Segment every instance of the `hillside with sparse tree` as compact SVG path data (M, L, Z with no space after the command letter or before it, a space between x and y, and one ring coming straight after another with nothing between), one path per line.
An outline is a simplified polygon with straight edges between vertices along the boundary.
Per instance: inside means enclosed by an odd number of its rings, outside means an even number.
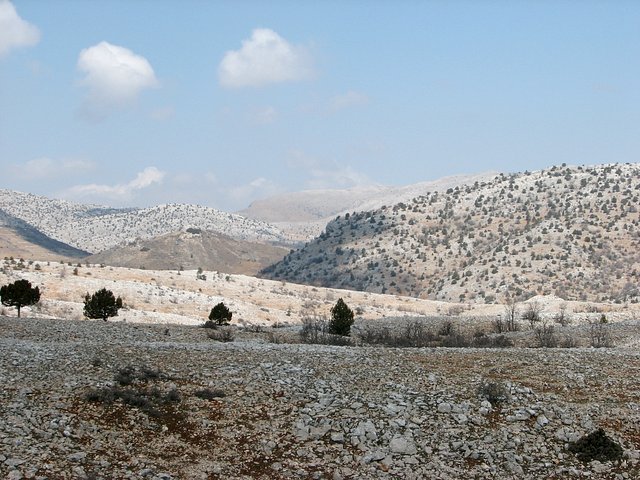
M448 189L445 193L435 192L376 210L343 215L330 222L320 236L263 271L264 277L314 285L405 295L434 300L490 303L511 298L521 300L539 294L553 294L565 299L597 301L636 302L640 300L640 166L636 164L612 164L589 167L560 166L541 171L499 175L493 179Z

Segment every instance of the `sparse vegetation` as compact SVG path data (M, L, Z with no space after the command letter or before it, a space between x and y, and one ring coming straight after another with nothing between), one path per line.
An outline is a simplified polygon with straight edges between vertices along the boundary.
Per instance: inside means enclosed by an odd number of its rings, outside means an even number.
M89 402L111 405L115 402L120 401L127 406L136 408L151 418L160 418L163 414L162 410L168 405L181 402L181 395L175 388L171 388L165 392L156 387L148 387L147 382L160 380L162 376L159 371L144 366L140 367L129 366L119 369L114 376L115 385L90 390L84 394L84 399Z

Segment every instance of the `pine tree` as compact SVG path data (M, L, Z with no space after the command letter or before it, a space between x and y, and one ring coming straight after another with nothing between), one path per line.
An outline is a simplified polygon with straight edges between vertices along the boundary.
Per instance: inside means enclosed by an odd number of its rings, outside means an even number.
M0 298L3 305L17 308L18 316L20 318L21 308L24 306L28 306L37 303L40 299L40 294L39 287L32 287L30 282L24 279L22 279L10 284L0 287Z
M92 295L86 294L84 301L84 314L87 318L94 319L102 319L106 322L109 317L117 316L119 308L122 308L122 299L119 297L116 298L113 293L105 288L103 288Z
M349 336L351 327L354 322L354 313L345 303L341 297L331 310L331 319L329 325L329 333L338 335Z
M226 325L231 321L232 317L232 313L229 308L225 306L223 302L221 302L213 307L209 315L209 321L205 323L205 327L212 328L218 325Z

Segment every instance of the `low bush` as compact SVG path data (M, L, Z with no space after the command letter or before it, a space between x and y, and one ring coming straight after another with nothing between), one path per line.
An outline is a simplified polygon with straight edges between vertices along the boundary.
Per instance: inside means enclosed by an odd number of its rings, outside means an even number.
M311 344L316 344L340 346L350 346L354 344L350 337L329 333L330 329L330 325L328 321L321 317L307 317L303 319L303 324L300 333L300 339L302 343Z
M221 327L208 331L207 334L208 338L221 342L233 342L235 339L235 334L232 327Z
M212 400L218 398L222 398L226 396L226 394L223 390L215 389L214 390L206 388L204 389L198 390L193 394L197 397L206 400Z
M504 335L499 335L491 336L483 335L474 337L473 346L477 348L508 348L513 346L513 342L509 338Z
M622 457L623 451L622 447L616 442L607 436L603 429L601 428L581 438L569 446L569 450L573 453L582 461L586 463L595 460L602 462L618 460Z
M478 389L478 395L483 398L490 402L494 406L498 406L503 404L507 402L510 398L510 394L507 388L502 384L494 382L485 382L480 385Z

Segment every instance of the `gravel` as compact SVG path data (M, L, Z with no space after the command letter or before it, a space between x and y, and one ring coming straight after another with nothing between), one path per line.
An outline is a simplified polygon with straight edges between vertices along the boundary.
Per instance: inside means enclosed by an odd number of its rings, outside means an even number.
M403 349L267 343L260 335L237 335L235 342L221 343L208 339L204 329L194 327L0 317L0 477L12 479L234 479L239 478L292 479L405 478L410 479L563 478L640 479L640 354L636 349ZM582 463L567 446L600 427L625 451L619 461ZM480 394L490 382L505 390L505 399L491 401ZM207 389L216 395L195 394Z

